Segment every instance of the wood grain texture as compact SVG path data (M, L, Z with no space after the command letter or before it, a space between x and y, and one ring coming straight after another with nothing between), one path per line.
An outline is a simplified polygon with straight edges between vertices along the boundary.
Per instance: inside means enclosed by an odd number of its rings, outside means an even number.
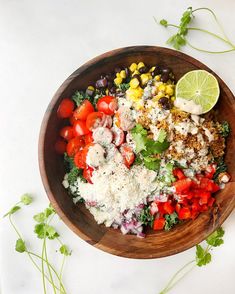
M235 146L235 98L229 89L221 79L211 70L206 66L197 60L180 52L160 47L148 46L135 46L114 50L99 56L86 63L77 70L63 83L54 96L46 111L42 124L39 141L39 163L41 176L45 189L50 201L57 212L64 222L78 235L90 244L106 252L120 256L132 258L158 258L178 253L189 248L202 241L225 221L235 206L235 162L234 158ZM98 79L101 74L109 72L118 66L122 67L138 61L142 61L148 65L160 64L171 67L177 80L188 71L198 69L204 69L215 75L219 82L221 91L220 99L217 105L220 120L227 120L232 127L232 131L227 143L226 161L232 180L225 189L217 193L216 197L217 201L217 205L207 212L203 213L194 221L189 221L177 226L172 230L168 232L163 231L159 232L149 230L146 239L140 239L132 235L122 235L119 230L108 228L102 225L97 225L93 217L86 208L82 204L74 205L71 198L61 184L64 174L63 159L54 153L54 145L63 122L57 118L56 111L60 102L63 98L70 97L78 89L84 89Z

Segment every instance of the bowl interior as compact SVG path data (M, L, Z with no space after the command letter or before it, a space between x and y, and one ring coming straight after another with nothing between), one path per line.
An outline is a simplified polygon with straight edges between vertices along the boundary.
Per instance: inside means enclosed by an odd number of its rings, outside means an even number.
M77 90L85 89L88 85L93 84L99 78L102 73L107 73L113 71L115 67L120 67L127 66L134 62L142 61L148 65L162 64L171 67L177 80L188 71L198 69L204 69L213 73L218 79L221 91L221 95L217 107L219 120L227 120L231 126L235 126L235 103L234 97L231 92L222 80L207 67L198 61L186 55L176 51L160 47L146 46L134 46L115 50L104 54L90 61L81 67L70 76L61 86L56 93L48 107L43 120L41 130L39 144L39 163L41 175L46 192L52 204L60 216L70 228L87 242L96 247L110 253L121 256L135 258L152 258L161 257L177 253L193 246L203 240L214 230L222 224L235 206L235 194L234 190L235 186L234 182L235 176L235 164L233 158L235 143L234 139L235 133L235 128L232 128L232 132L227 142L227 150L225 160L228 166L228 170L232 177L232 181L221 191L216 196L218 205L217 205L209 211L201 214L196 220L187 222L177 226L169 232L157 232L149 230L146 239L141 239L131 235L122 235L120 231L97 224L92 216L83 204L74 205L71 198L61 184L64 174L63 158L57 155L54 150L54 145L57 138L59 130L65 122L58 119L56 113L59 103L63 98L70 97Z

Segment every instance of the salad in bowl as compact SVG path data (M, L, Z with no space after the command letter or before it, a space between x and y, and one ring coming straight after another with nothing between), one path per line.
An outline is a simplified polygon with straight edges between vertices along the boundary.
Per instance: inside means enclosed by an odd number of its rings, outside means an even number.
M64 156L65 172L62 184L71 196L75 204L83 202L97 223L120 230L124 234L134 234L141 238L145 237L146 226L156 230L170 230L179 223L189 220L194 220L202 213L210 209L216 202L215 194L225 186L230 179L223 159L226 146L226 138L229 134L230 128L226 121L218 121L217 114L213 108L219 97L219 86L215 77L205 70L190 71L176 82L173 71L166 65L158 64L146 64L139 59L125 67L114 68L112 72L105 73L85 90L77 89L71 97L64 97L57 110L57 116L64 121L64 126L60 129L55 146L56 152Z

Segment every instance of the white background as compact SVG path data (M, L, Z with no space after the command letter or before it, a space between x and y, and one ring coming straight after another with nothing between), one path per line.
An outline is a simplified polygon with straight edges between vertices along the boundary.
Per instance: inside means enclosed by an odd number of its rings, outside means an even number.
M29 192L34 195L34 204L17 213L14 217L30 248L40 251L40 242L33 234L33 215L46 207L48 201L40 178L37 159L37 147L40 124L45 110L55 91L68 76L81 65L93 57L106 51L119 47L144 44L165 46L165 42L171 31L154 24L153 15L160 19L164 17L176 24L182 12L189 6L197 7L206 6L215 10L226 29L227 34L235 41L235 25L234 18L235 0L188 1L184 0L151 0L140 1L134 0L65 1L59 0L24 1L20 0L0 0L0 6L0 134L0 202L1 215L18 200L21 194ZM136 260L117 257L98 250L87 244L67 228L61 221L57 221L56 225L64 240L74 252L66 262L64 279L69 294L133 294L157 294L176 270L195 256L195 248L168 258L150 260ZM225 244L213 251L213 262L204 268L197 268L173 289L173 294L205 294L235 293L235 282L234 278L235 266L235 212L224 223L225 232ZM0 240L1 244L0 277L1 290L3 294L38 294L43 292L40 274L33 268L26 255L14 252L15 235L6 219L1 221ZM235 52L221 55L213 55L202 53L185 48L185 52L205 63L223 78L235 94ZM220 44L195 33L192 37L193 44L213 50L223 48ZM194 21L204 27L216 31L213 21L203 12ZM60 253L54 253L57 244L51 243L50 252L56 262Z

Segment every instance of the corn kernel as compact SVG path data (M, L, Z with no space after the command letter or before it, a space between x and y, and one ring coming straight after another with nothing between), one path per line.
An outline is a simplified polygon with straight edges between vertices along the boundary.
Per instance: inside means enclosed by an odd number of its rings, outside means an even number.
M117 77L114 79L114 83L118 86L122 83L122 78L121 77Z
M121 70L120 73L120 77L124 79L126 78L126 74L125 70Z
M150 73L154 71L156 67L154 66L152 67L151 67L149 71Z
M157 75L153 78L157 81L160 81L161 76L159 75Z
M158 91L165 92L166 88L167 87L163 84L161 84L160 86L159 84Z
M109 93L109 90L107 88L105 91L106 95L110 94Z
M139 85L137 88L133 89L134 88L129 88L126 93L128 101L129 100L131 100L135 102L139 101L143 94L143 90Z
M137 66L137 68L138 70L146 65L142 62L139 62Z
M165 97L165 94L161 92L159 93L155 96L153 97L152 101L157 102L160 98Z
M140 76L142 84L145 85L149 80L149 76L146 74L141 74L141 76Z
M94 91L96 89L94 87L90 85L90 86L87 87L88 90Z
M138 87L139 85L139 80L136 78L132 78L134 79L131 79L130 83L130 87L134 89Z
M175 96L171 96L171 101L175 101L176 97L175 99Z
M137 64L136 63L132 63L129 68L131 72L134 72L137 68Z
M116 72L116 76L117 78L121 77L120 73L118 72L117 74Z
M139 71L137 70L135 70L132 74L132 76L137 75L139 75Z
M140 110L145 108L144 107L142 99L138 100L140 101L135 102L134 106L136 110Z
M167 85L165 90L166 94L169 94L167 95L172 96L174 93L174 91L171 85Z

